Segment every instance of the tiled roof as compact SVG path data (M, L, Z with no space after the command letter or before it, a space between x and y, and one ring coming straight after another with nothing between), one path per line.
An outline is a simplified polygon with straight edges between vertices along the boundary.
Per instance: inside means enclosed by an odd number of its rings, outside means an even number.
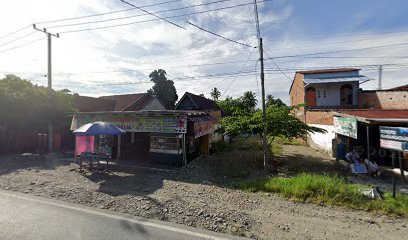
M104 99L116 100L116 105L114 109L114 111L122 111L124 110L140 99L144 96L148 94L146 93L140 93L136 94L133 94L119 95L103 96L99 98Z
M355 110L336 110L336 112L340 112L339 113L351 115L368 119L408 119L408 110L396 110L376 109L357 109Z
M339 68L335 69L328 69L312 70L302 71L298 71L295 73L306 74L311 74L324 73L328 73L345 72L358 71L361 69L355 68Z
M80 112L91 112L108 111L112 111L115 109L116 101L108 99L104 99L84 96L74 95L73 104L76 109Z
M177 110L178 105L187 97L189 97L191 99L198 109L195 110L220 110L220 108L216 102L214 101L201 96L196 95L188 92L187 91L177 105L176 108Z

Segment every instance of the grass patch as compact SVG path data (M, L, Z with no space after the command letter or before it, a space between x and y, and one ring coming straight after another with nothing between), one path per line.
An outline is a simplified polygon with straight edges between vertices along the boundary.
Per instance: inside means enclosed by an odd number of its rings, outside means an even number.
M298 139L290 139L283 137L275 137L274 142L278 143L276 144L287 145L303 146L307 146L306 145L302 140Z
M275 192L282 196L296 201L305 202L320 203L339 206L344 206L352 208L383 213L394 214L402 216L408 216L408 196L399 194L394 200L389 193L385 193L382 200L375 200L367 199L360 191L360 189L369 188L369 186L349 183L343 179L336 176L329 176L309 174L304 173L290 178L275 177L260 179L253 182L239 185L238 187L244 190L252 192L260 191Z
M272 142L271 145L271 151L274 156L278 156L282 154L282 145L278 143L274 142Z

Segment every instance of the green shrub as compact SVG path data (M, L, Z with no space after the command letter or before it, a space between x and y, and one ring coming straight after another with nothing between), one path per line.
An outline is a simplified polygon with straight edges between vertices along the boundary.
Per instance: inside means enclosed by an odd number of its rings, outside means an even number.
M302 173L294 177L289 178L273 177L265 179L261 179L251 183L243 184L238 187L244 190L252 192L258 191L275 192L284 197L297 201L319 203L342 206L346 206L351 208L377 212L395 214L403 216L408 216L408 196L398 194L394 200L390 193L385 193L382 200L375 200L367 199L360 191L360 189L369 188L370 186L349 183L345 180L336 176L328 176Z
M223 151L226 147L226 143L222 140L221 140L211 143L211 152L214 153L219 153Z

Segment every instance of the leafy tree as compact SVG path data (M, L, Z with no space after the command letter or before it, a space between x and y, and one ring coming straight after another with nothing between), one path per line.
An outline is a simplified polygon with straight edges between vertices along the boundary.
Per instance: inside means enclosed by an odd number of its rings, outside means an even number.
M271 143L275 139L273 138L280 136L288 138L306 138L307 133L320 132L325 132L325 130L315 127L310 126L298 119L292 112L292 111L302 106L291 107L271 105L266 108L266 131L267 137ZM222 131L232 135L236 135L248 133L252 133L258 135L262 140L263 133L262 110L257 110L256 112L241 114L237 111L231 116L226 117L221 120L221 129Z
M215 87L212 89L211 96L213 99L213 100L218 102L220 95L221 97L221 92Z
M50 121L56 126L66 123L62 119L70 112L74 110L72 106L72 95L62 91L58 91L35 85L28 81L14 75L7 75L2 79L0 79L0 110L0 126L5 126L7 130L9 140L14 131L21 130L42 130L46 129L47 123ZM1 146L5 148L8 146Z
M154 82L154 86L147 92L156 95L161 101L167 109L174 109L176 101L177 101L178 97L176 89L172 80L168 80L166 76L166 71L162 69L158 69L149 74L149 76L152 82Z
M282 99L276 98L276 99L270 94L269 93L266 97L266 107L273 105L278 107L285 106L287 105L281 100Z
M244 92L244 94L240 99L241 102L243 106L246 110L251 111L249 112L255 111L255 106L256 108L257 101L255 93L254 93L250 91L246 91L248 92Z

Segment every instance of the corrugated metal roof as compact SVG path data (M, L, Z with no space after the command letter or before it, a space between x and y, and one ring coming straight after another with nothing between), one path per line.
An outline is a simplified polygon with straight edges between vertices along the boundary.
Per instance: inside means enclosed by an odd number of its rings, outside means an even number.
M351 115L358 117L364 118L368 120L374 120L379 119L377 120L386 119L390 120L403 119L408 119L408 110L398 110L378 109L357 109L353 110L349 109L351 110L337 110L336 112L344 114Z
M356 68L338 68L336 69L322 69L310 70L300 71L296 71L297 73L306 74L326 73L344 72L357 71L361 70L362 69Z
M366 81L371 80L365 76L359 75L360 76L346 77L342 77L324 78L304 78L304 82L307 83L328 83L345 82L362 81Z

